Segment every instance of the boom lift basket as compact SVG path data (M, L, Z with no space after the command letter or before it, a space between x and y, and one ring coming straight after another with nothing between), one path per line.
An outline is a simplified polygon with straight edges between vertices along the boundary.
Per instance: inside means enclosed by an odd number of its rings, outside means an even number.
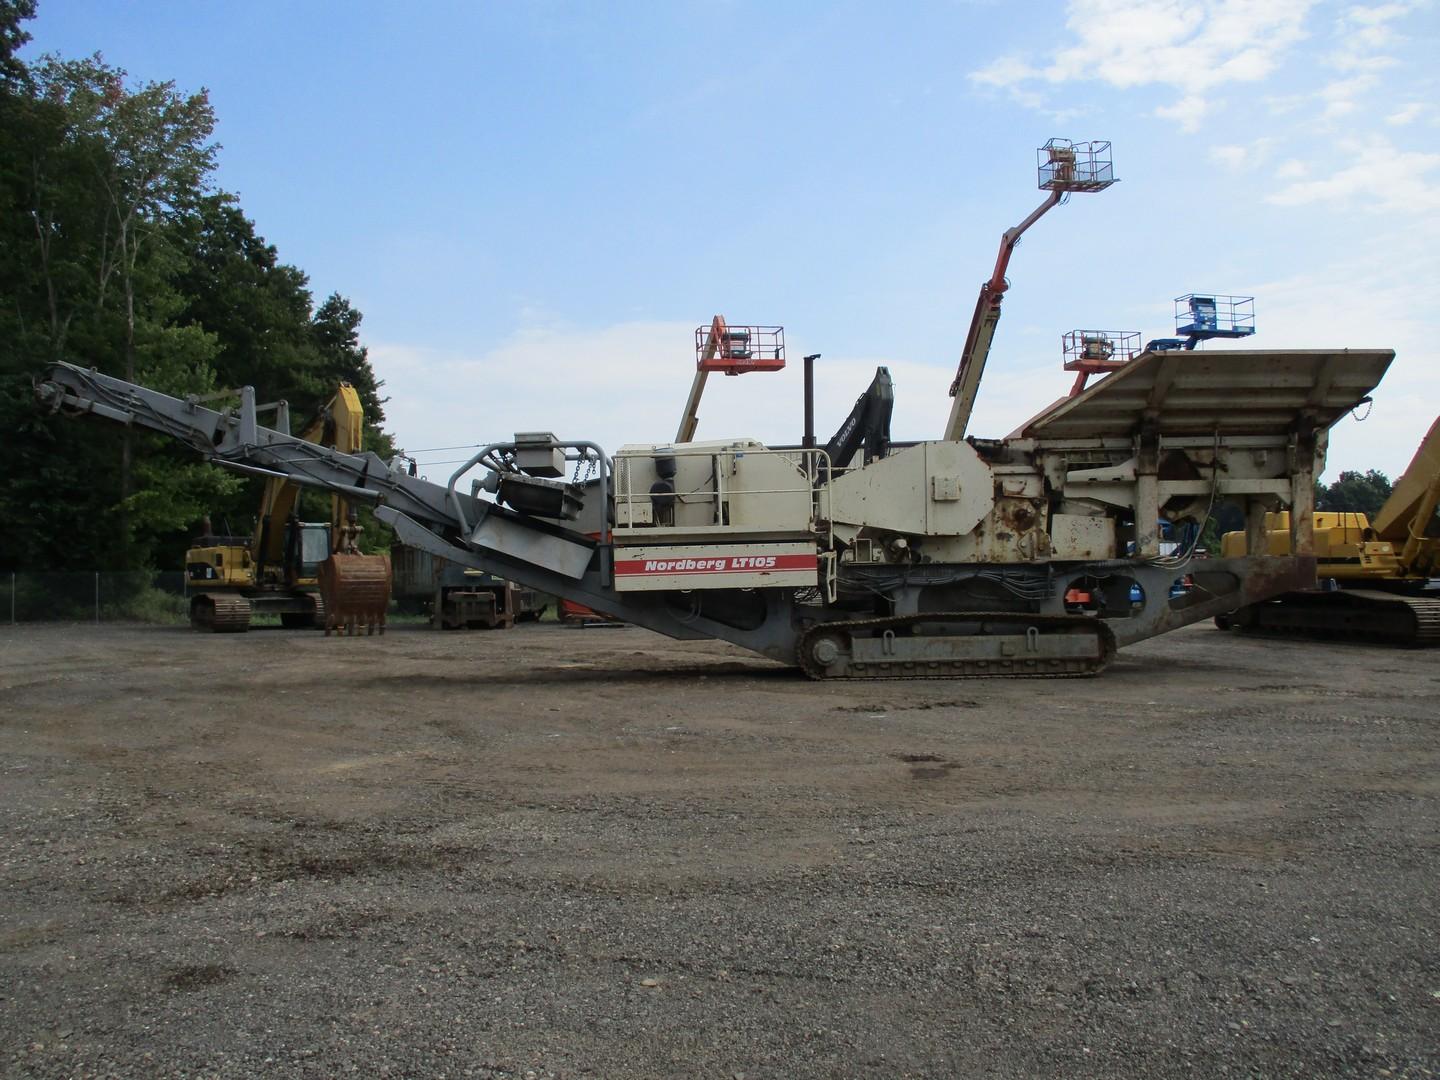
M1175 299L1175 311L1176 333L1198 340L1217 338L1241 338L1253 335L1255 331L1254 300L1253 296L1233 296L1214 294L1197 294L1191 293Z
M1037 150L1039 186L1042 190L1068 192L1093 192L1103 190L1115 182L1110 141L1074 142L1053 137Z
M1140 352L1140 332L1134 331L1073 330L1063 336L1064 370L1100 374L1120 369Z
M697 371L718 373L737 375L753 371L777 371L784 368L784 332L781 326L729 326L718 318L709 326L698 327L695 331Z

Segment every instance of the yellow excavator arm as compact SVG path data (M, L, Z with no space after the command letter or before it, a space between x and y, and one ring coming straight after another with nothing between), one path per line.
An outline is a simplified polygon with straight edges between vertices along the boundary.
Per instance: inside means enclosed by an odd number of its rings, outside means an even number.
M1429 524L1440 501L1440 418L1436 419L1420 444L1410 464L1394 484L1390 496L1370 522L1377 539L1392 542L1403 566L1428 569L1435 560L1436 549L1440 549L1440 539L1426 537Z
M364 412L357 393L349 382L340 382L334 395L298 435L302 440L349 453L358 453L362 449ZM258 566L274 568L284 567L286 561L286 523L292 516L299 493L298 485L276 478L266 482L252 545L253 556ZM339 495L332 496L332 549L337 551L348 508Z

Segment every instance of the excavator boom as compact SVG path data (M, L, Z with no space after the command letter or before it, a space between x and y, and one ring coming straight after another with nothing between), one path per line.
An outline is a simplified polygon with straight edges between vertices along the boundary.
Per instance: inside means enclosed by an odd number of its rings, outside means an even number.
M1426 536L1440 500L1440 418L1436 418L1419 445L1408 467L1394 483L1391 494L1370 523L1378 539L1396 545L1401 564L1409 573L1430 575L1434 570L1440 540Z
M294 516L300 488L288 478L270 477L265 482L252 547L252 558L259 574L268 567L293 578L293 559L287 549L287 525ZM303 441L354 453L359 452L363 443L363 408L356 391L348 382L341 382L332 397L305 426L297 437ZM331 514L331 550L342 550L341 533L345 526L347 504L341 496L333 494Z

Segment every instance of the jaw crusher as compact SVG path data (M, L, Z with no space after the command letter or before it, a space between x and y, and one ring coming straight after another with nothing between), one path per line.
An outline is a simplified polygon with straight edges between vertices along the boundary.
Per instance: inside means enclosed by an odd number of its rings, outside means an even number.
M400 462L322 447L259 425L250 387L235 410L219 412L64 362L50 366L36 393L47 407L165 431L218 465L370 502L403 543L678 639L723 639L822 679L1091 675L1103 669L1118 647L1315 583L1313 492L1330 426L1368 397L1395 356L1389 350L1147 352L1084 391L1045 410L1007 438L905 442L877 438L831 442L850 458L833 461L827 448L771 447L752 439L623 446L612 456L592 442L529 432L482 448L442 485L410 476ZM1277 504L1290 508L1291 555L1215 558L1161 541L1162 522L1202 522L1223 499L1239 500L1258 527Z

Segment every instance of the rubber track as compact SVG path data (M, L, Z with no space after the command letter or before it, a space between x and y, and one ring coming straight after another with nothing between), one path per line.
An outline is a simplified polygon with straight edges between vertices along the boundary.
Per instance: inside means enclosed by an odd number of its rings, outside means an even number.
M1242 624L1235 627L1245 634L1390 644L1405 647L1440 647L1440 600L1427 597L1411 597L1372 590L1341 590L1323 595L1339 598L1334 602L1351 614L1364 614L1367 610L1381 613L1387 605L1400 604L1409 608L1415 620L1415 635L1407 640L1401 640L1379 628L1366 629L1286 627L1246 626ZM1325 602L1309 598L1312 594L1300 594L1306 597L1305 606L1313 611ZM1284 604L1285 597L1271 603Z
M198 629L220 633L242 633L248 631L251 615L251 606L249 600L242 596L218 594L208 594L211 605L211 613L197 621L192 620L192 624Z
M818 681L928 680L966 678L1077 678L1093 676L1103 670L1113 658L1117 648L1113 634L1103 621L1089 616L1045 615L1005 612L928 612L911 615L855 620L820 622L807 629L797 641L797 662L807 676ZM1018 627L1041 627L1080 626L1096 631L1102 645L1102 656L1098 661L1070 660L1064 662L1085 665L1083 670L1053 671L997 671L994 660L987 661L983 670L977 661L945 661L947 670L934 671L914 661L897 661L895 665L916 664L916 668L830 675L811 659L808 645L813 638L828 632L857 629L880 630L943 620L999 622L1009 622Z

